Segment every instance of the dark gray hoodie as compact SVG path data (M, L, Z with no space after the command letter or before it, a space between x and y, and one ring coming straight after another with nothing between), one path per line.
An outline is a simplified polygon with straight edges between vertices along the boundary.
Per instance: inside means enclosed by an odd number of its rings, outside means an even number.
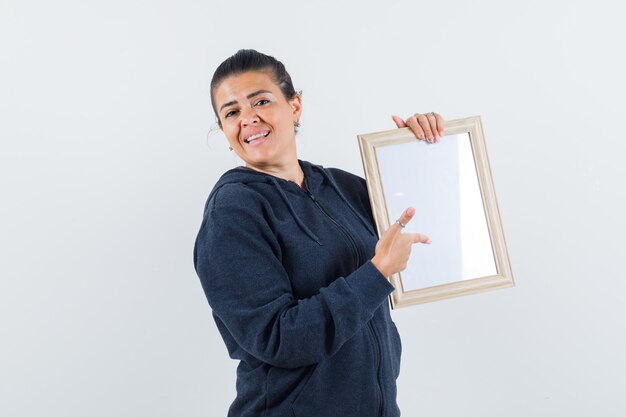
M388 297L394 288L371 262L377 240L365 180L342 170L325 168L299 160L305 175L305 190L293 182L241 167L230 170L221 177L207 200L202 223L194 246L194 264L213 312L213 316L231 357L240 361L237 371L237 396L230 408L228 417L262 417L285 416L308 417L395 417L401 415L396 403L396 382L400 366L401 344L397 330L390 316Z

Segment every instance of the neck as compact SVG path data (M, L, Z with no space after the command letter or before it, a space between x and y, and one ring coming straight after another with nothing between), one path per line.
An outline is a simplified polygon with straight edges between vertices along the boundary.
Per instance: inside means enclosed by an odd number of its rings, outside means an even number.
M302 188L304 188L304 173L297 160L287 165L279 166L271 166L273 167L265 166L257 166L246 164L246 167L253 170L261 172L286 180L291 181L295 183Z

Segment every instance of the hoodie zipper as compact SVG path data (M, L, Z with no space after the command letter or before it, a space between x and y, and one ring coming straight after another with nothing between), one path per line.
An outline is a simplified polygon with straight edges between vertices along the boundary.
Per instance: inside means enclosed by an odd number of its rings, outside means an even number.
M373 319L372 318L368 324L371 331L374 336L375 342L375 346L377 361L377 368L378 390L380 395L379 414L382 417L384 410L384 397L382 389L382 385L381 380L382 380L381 371L381 353L380 341L376 330L373 323Z
M368 327L374 338L374 345L377 362L376 364L377 370L377 385L379 396L379 415L382 417L384 410L384 395L382 389L382 372L381 361L382 363L380 340L373 323L373 318L368 323ZM328 213L309 190L305 179L304 183L305 186L304 190L321 212L346 236L356 255L357 263L356 268L360 267L361 263L361 258L355 241L349 232Z
M356 256L357 262L357 269L361 264L361 257L358 248L354 239L348 231L339 223L333 218L330 215L320 204L312 193L308 189L306 186L305 192L311 199L323 214L343 233L346 237Z

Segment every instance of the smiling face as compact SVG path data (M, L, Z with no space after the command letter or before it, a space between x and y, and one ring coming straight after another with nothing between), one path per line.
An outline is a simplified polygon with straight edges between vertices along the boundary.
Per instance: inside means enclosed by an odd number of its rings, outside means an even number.
M232 148L245 163L250 168L270 173L287 169L297 163L296 146L294 125L300 118L302 108L300 96L287 100L268 72L260 71L251 71L225 78L214 91L214 100L220 123L220 127L226 136Z

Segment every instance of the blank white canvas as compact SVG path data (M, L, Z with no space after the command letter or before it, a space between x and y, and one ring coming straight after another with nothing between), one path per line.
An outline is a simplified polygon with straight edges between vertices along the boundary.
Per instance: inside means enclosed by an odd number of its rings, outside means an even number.
M415 207L415 214L405 230L410 232L427 234L432 243L414 246L407 268L401 275L404 291L429 287L457 281L493 275L497 274L476 168L473 157L469 133L445 136L438 144L428 144L421 140L376 148L376 156L379 166L384 196L388 208L391 224L408 207Z

